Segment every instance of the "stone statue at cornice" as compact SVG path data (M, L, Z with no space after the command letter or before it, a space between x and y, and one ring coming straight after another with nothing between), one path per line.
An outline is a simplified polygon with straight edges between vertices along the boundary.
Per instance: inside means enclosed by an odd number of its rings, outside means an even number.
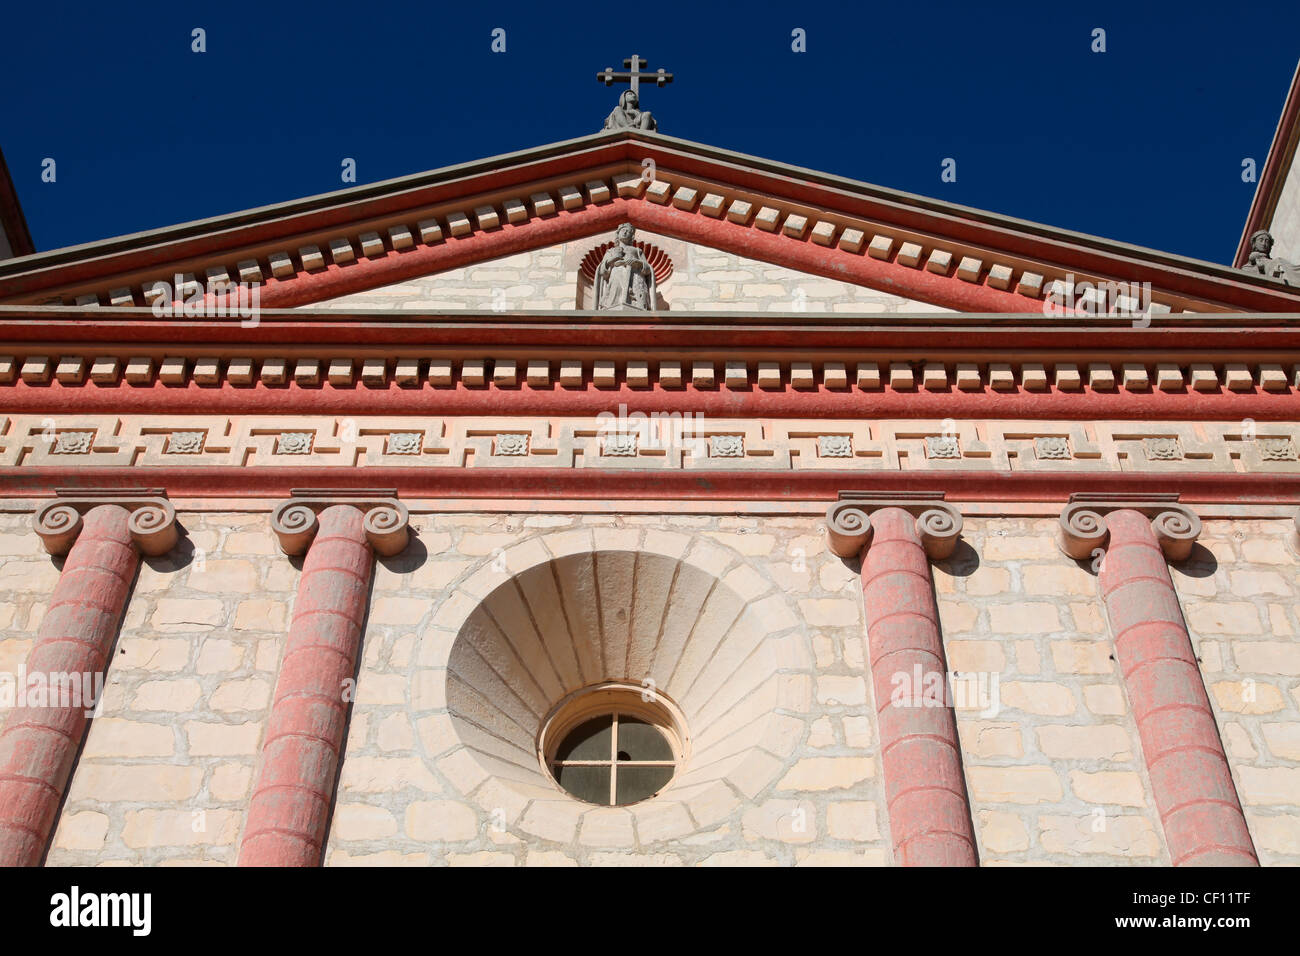
M1273 279L1277 279L1290 286L1300 286L1300 267L1287 261L1270 257L1275 240L1267 230L1259 230L1250 237L1250 253L1247 261L1241 268L1248 272L1260 274Z
M605 122L604 129L635 129L657 131L657 123L649 111L639 110L639 96L635 90L624 90L620 96L619 105L610 113Z
M643 251L634 243L635 229L629 222L618 226L615 244L607 250L595 271L593 287L595 308L601 310L633 309L648 311L656 308L656 283L653 269Z

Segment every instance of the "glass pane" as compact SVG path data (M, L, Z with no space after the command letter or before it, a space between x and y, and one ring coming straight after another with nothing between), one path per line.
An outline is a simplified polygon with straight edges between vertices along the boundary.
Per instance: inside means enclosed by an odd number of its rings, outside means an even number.
M632 803L651 797L669 783L673 776L674 768L669 766L640 767L632 766L619 766L617 774L617 786L616 803L620 805Z
M618 759L638 761L655 760L673 760L674 756L671 746L658 728L653 725L632 717L620 716L618 735Z
M554 760L609 760L611 755L612 731L612 715L607 715L583 723L570 732L555 753Z
M555 778L562 788L578 798L593 803L608 806L610 802L610 776L611 770L609 766L555 766L554 771Z

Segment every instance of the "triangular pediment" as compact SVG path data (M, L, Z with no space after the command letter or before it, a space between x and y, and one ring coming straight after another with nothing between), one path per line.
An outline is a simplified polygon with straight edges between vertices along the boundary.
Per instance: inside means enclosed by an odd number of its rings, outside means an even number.
M812 313L845 312L874 313L932 313L948 309L869 287L819 276L707 246L649 232L639 232L635 242L648 251L655 265L657 308L683 312ZM424 311L509 311L594 309L594 264L610 242L605 235L548 246L353 293L300 307L304 309Z
M1158 312L1296 311L1296 290L1239 270L1073 233L653 134L627 131L596 135L491 159L195 223L0 262L0 304L151 305L159 284L182 274L188 294L234 282L257 283L263 308L315 307L415 284L447 285L465 270L511 261L548 261L546 251L596 245L626 221L641 233L682 244L698 259L706 249L750 271L781 270L779 282L835 282L840 306L883 301L975 313L1044 313L1045 298L1085 283L1106 290L1084 308L1139 304ZM764 295L724 299L721 289L710 289L708 309L767 308ZM545 294L523 307L551 308ZM568 296L555 291L556 308L567 308Z

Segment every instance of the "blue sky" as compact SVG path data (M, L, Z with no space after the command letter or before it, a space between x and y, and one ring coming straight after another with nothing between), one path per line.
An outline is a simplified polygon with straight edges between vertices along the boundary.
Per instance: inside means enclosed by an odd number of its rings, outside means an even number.
M435 3L189 4L18 4L6 8L8 94L0 140L38 248L44 250L340 189L340 160L354 157L361 184L569 138L597 130L618 96L593 76L635 52L676 73L675 83L642 96L667 134L1036 221L1215 261L1231 259L1254 191L1241 177L1241 160L1251 156L1262 169L1300 49L1300 4L1294 3L919 3ZM191 53L192 28L206 29L207 53ZM1106 29L1106 53L1091 53L1092 29ZM41 162L56 159L57 182L41 182ZM957 182L941 182L941 162L956 159ZM491 31L506 30L506 53L491 52ZM806 30L807 52L791 51L793 29Z

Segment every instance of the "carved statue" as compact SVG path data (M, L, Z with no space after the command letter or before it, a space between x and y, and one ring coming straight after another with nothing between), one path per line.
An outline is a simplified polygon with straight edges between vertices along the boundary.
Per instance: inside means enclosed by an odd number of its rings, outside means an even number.
M643 251L634 244L635 229L629 222L618 226L615 244L606 252L595 271L594 280L594 296L595 308L601 310L634 309L648 311L657 307L655 275Z
M632 90L626 90L621 93L618 107L611 111L604 124L604 129L638 129L652 131L657 131L657 124L649 111L643 111L639 109L639 98L637 92Z
M1300 267L1284 260L1272 258L1271 253L1275 241L1267 230L1259 230L1250 237L1250 253L1247 261L1241 268L1246 271L1260 274L1292 286L1300 286Z

